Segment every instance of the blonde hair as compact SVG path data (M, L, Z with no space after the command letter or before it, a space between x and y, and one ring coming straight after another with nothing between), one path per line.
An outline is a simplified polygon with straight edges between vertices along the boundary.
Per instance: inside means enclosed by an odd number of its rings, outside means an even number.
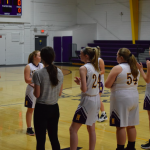
M92 64L97 72L99 72L98 60L99 52L97 48L87 47L82 50L84 55L88 55L89 57L89 59Z
M138 74L139 74L137 66L136 67L137 61L135 57L130 51L129 49L125 48L120 48L118 52L119 55L123 57L125 61L127 61L130 66L131 72L134 78L137 78Z
M101 51L99 46L95 47L98 49L99 55L98 57L102 56L101 55Z
M28 58L28 63L33 63L33 57L38 55L36 54L41 51L37 50L36 50L31 53L30 54Z

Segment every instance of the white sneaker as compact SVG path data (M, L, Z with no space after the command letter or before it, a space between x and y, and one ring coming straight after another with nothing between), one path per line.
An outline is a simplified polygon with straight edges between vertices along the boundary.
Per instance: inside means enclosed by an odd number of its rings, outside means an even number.
M99 117L98 122L103 122L108 119L106 113L105 114L101 114L100 119Z

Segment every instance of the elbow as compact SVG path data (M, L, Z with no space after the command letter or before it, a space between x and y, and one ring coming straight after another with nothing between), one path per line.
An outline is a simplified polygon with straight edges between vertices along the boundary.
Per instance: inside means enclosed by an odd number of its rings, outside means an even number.
M33 95L37 98L39 98L40 95L35 95L37 94Z
M37 98L41 97L40 96L40 94L36 93L34 93L34 96Z
M84 94L87 90L87 88L81 88L81 90Z
M105 83L105 87L107 88L111 88L111 86L107 83Z
M28 80L26 79L25 79L25 82L28 84L32 83Z
M150 79L146 79L148 80L145 80L147 84L150 83Z

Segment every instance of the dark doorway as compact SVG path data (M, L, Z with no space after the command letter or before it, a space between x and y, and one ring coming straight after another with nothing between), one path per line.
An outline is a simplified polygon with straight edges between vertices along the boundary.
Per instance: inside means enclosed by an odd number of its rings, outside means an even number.
M40 49L44 47L47 46L47 36L35 36L35 50L42 50Z

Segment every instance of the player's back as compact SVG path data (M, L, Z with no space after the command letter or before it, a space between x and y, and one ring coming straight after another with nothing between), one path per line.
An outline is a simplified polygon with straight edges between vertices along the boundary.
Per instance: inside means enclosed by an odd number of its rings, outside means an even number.
M99 94L99 84L98 86L99 78L99 72L97 72L92 64L93 63L88 63L84 65L86 67L87 71L86 81L87 83L87 91L85 92L88 96L89 95L93 96Z
M127 63L123 63L118 65L122 67L122 71L117 77L111 89L111 91L126 90L137 90L138 83L139 79L140 73L139 74L137 77L138 78L134 78L132 74L131 73L130 65Z

